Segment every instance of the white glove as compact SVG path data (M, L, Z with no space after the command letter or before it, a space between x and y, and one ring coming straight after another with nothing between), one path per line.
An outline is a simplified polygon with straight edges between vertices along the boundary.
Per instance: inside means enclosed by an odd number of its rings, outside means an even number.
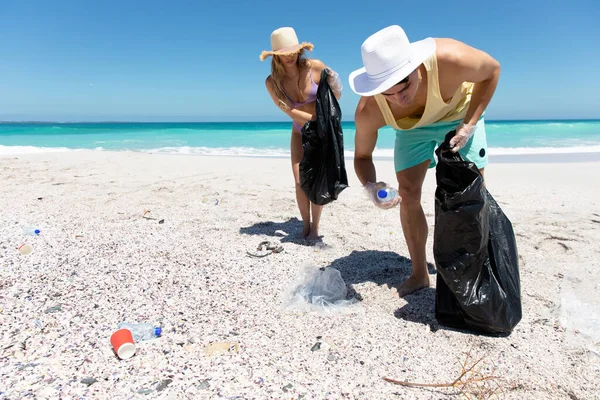
M465 146L468 141L473 135L475 133L476 125L465 124L463 121L456 130L456 133L449 143L451 148L451 151L455 153L459 150Z
M327 68L327 81L330 87L335 94L340 94L342 91L343 86L341 82L341 80L339 74L331 69Z
M369 182L364 186L366 194L373 203L378 207L382 209L389 209L394 207L398 205L401 201L401 197L398 195L391 200L387 202L383 202L378 198L377 194L379 190L389 186L384 182L379 182L375 183Z

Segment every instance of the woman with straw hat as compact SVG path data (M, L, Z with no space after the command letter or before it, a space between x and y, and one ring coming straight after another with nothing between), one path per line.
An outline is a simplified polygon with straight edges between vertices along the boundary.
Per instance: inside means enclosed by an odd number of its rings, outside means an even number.
M305 56L305 51L311 51L314 47L310 42L304 42L300 43L294 29L290 27L284 27L274 30L270 36L271 44L271 50L262 52L260 56L261 62L272 55L271 72L264 83L274 103L286 114L292 119L291 152L292 169L296 184L296 198L298 206L304 225L301 237L311 239L319 239L318 232L322 206L311 203L301 188L299 177L299 165L303 155L302 138L302 127L309 121L315 119L315 105L317 89L322 71L327 67L320 60L310 59ZM338 74L329 68L328 82L336 97L340 99L342 86Z

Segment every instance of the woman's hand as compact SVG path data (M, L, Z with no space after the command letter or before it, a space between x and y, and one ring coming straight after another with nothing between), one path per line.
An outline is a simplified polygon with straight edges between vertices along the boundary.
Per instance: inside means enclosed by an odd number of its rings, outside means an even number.
M338 99L340 95L341 96L342 89L343 87L339 74L333 70L329 68L327 70L327 81L330 87Z

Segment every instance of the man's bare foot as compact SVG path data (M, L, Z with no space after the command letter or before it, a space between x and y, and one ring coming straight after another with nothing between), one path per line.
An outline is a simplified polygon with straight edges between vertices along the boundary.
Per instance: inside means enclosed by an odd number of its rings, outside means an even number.
M425 288L430 286L429 276L425 275L422 277L416 277L411 275L408 279L399 286L397 290L399 296L403 297L416 291L420 289Z
M307 225L305 224L302 230L301 235L302 238L307 238L309 235L311 231L311 229L310 224Z

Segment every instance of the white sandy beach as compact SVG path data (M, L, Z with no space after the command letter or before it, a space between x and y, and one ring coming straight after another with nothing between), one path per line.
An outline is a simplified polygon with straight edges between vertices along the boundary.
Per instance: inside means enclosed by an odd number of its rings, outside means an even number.
M346 164L351 187L323 211L321 230L324 245L311 245L296 238L302 228L293 191L293 180L288 159L163 155L85 151L0 158L1 184L0 195L0 399L80 399L164 398L169 399L422 399L457 398L458 390L402 387L383 381L383 377L422 383L448 383L458 377L466 352L483 358L482 369L502 378L499 399L600 399L600 332L589 327L600 327L600 207L599 162L569 163L491 163L486 170L487 187L513 223L519 245L523 318L509 337L494 338L439 327L434 317L434 286L400 300L390 288L406 278L411 270L397 209L384 211L373 206L364 196L349 159ZM349 313L326 315L282 310L284 293L304 265L331 266L339 270L354 296L362 299ZM121 322L155 322L163 327L163 337L138 344L137 354L129 360L118 360L109 344L110 335ZM429 223L428 260L432 263L435 170L428 171L422 201ZM263 240L281 243L285 251L258 259L247 256ZM239 351L206 357L202 349L213 342L239 342ZM377 160L378 179L395 182L392 162ZM41 230L40 237L23 236L22 226L35 226ZM24 257L16 249L25 242L34 246L33 254ZM310 351L317 342L322 343L320 350ZM431 280L435 286L435 271L432 264Z

